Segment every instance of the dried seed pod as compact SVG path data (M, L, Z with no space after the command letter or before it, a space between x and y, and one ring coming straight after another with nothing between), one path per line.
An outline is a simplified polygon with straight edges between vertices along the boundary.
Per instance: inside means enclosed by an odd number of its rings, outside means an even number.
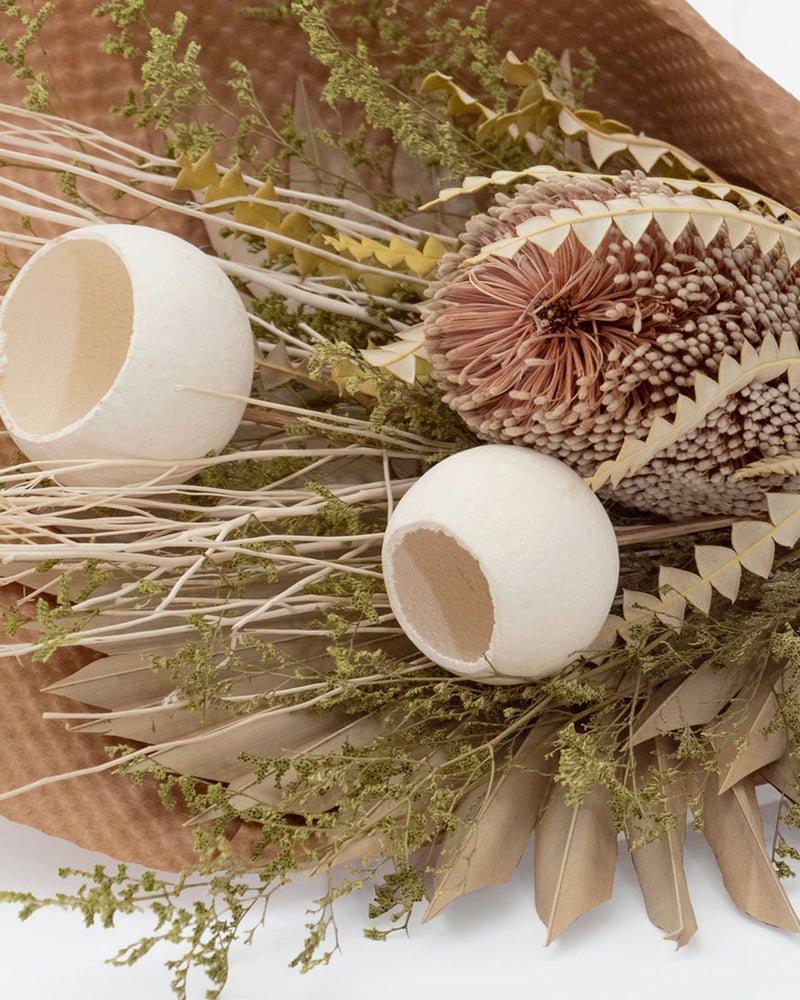
M190 244L169 233L145 227L112 224L82 228L55 239L32 256L13 281L0 308L0 415L16 444L33 462L42 462L65 485L121 485L141 482L169 471L169 461L199 458L226 445L239 423L245 403L208 392L249 396L255 354L247 315L236 290L213 260ZM187 477L178 473L167 475L171 483Z
M655 195L674 199L676 191L662 181L628 173L611 179L562 175L518 188L513 197L499 195L496 206L469 221L460 250L443 258L425 320L426 343L444 398L484 440L526 445L560 458L587 476L618 452L626 437L645 438L655 418L672 416L678 392L691 393L698 370L714 377L725 354L737 357L746 342L758 347L769 332L778 339L786 329L800 337L800 265L791 265L780 242L765 255L752 233L733 247L725 225L708 241L689 223L671 242L653 220L634 244L614 224L591 253L572 230L553 254L528 241L511 259L493 256L468 264L487 244L514 235L520 222L561 209L573 210L588 202ZM733 473L755 459L800 451L800 395L784 381L749 385L707 415L702 425L619 484L614 496L629 505L675 518L714 514L747 515L764 508L764 488L797 488L797 484L771 475L732 481Z
M512 683L556 672L589 647L603 626L616 590L619 562L615 533L600 501L567 465L531 450L497 445L477 447L449 457L425 473L399 502L387 526L382 556L387 593L396 617L410 639L435 662L449 670L476 679Z

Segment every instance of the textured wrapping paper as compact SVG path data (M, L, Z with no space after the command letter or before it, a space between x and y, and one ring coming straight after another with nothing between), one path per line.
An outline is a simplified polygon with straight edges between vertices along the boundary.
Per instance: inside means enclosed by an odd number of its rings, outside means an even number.
M800 204L800 103L746 60L682 0L525 0L521 3L505 0L492 6L493 19L509 18L509 37L519 58L526 58L538 44L556 53L588 47L600 66L591 100L592 106L642 132L678 145L731 181L764 191L792 206ZM170 870L188 863L192 851L183 813L163 810L153 789L133 789L128 780L107 770L87 777L43 785L0 803L0 811L8 817L119 858ZM0 702L0 790L26 786L54 774L101 765L108 760L104 738L71 733L61 721L41 718L43 712L68 710L72 703L40 691L97 655L72 648L58 652L44 665L10 658L1 665L3 698ZM188 34L202 45L201 61L212 89L227 78L229 61L236 57L251 67L265 110L277 116L282 101L292 102L297 79L303 77L312 96L322 81L322 72L308 54L303 33L288 24L240 23L235 7L223 0L163 0L147 3L157 24L168 28L177 9L189 15ZM107 110L136 82L135 67L99 53L97 46L108 30L104 22L90 20L87 0L59 0L43 35L47 71L54 83L54 112L147 146L147 138ZM6 73L0 81L0 101L18 103L22 87ZM204 232L189 225L180 234L203 244ZM7 587L2 600L7 605L20 599L20 592Z

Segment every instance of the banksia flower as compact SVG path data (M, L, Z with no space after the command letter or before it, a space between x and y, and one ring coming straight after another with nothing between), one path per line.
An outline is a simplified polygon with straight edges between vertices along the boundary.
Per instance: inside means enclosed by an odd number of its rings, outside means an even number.
M493 256L473 261L487 245L515 235L517 226L534 217L622 198L675 199L679 193L665 182L628 173L615 178L557 175L497 197L497 205L468 222L460 250L444 257L432 289L425 324L427 348L445 399L482 439L526 445L560 458L588 477L601 462L615 457L626 437L644 438L656 417L671 417L679 391L690 396L698 370L714 378L725 354L738 358L745 343L758 347L769 332L778 340L787 329L800 338L800 265L791 265L781 241L766 253L751 232L734 246L725 224L708 240L691 221L669 240L654 219L632 242L614 222L593 251L586 248L572 228L554 252L527 241L511 257ZM784 381L748 385L705 416L703 423L620 483L613 496L627 504L675 519L706 514L745 515L764 508L763 489L797 488L774 474L732 481L733 474L755 459L800 452L800 395Z

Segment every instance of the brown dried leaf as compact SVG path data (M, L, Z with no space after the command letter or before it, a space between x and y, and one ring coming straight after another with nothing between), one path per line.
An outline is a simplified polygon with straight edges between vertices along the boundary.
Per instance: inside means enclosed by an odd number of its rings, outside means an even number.
M783 795L792 802L796 803L800 802L800 773L798 769L798 758L795 747L791 746L781 757L765 765L760 769L759 774Z
M509 766L491 785L483 784L459 803L455 812L466 824L446 842L439 860L446 859L446 867L435 877L433 898L423 919L427 921L435 916L454 899L475 889L508 881L514 873L539 817L551 787L555 759L545 760L550 748L549 736L537 729L530 733L514 756Z
M662 811L677 817L674 827L656 840L632 848L639 832L634 829L626 831L632 859L641 888L649 918L656 925L666 931L665 939L675 941L677 949L686 944L697 930L695 915L690 901L683 862L686 820L689 797L684 782L674 781L666 785L667 800ZM640 749L636 755L637 767L644 778L650 766L658 767L662 773L671 766L667 760L670 743L663 738L657 738L650 747Z
M198 732L179 741L178 745L160 750L151 755L152 759L180 773L215 781L231 782L250 773L251 766L239 758L244 753L265 757L276 757L294 754L335 732L346 724L346 718L332 712L313 712L303 709L294 710L278 709L258 713Z
M741 689L747 677L746 668L721 668L708 664L703 664L687 677L662 684L657 690L641 712L630 741L632 745L640 744L659 735L689 726L708 724Z
M714 728L722 734L713 740L720 768L719 772L720 792L725 792L743 778L782 756L787 749L787 736L784 728L766 731L779 707L776 691L781 689L782 679L775 680L774 676L768 674L762 677L756 688L743 704L737 700L715 724Z
M176 680L166 672L157 672L152 669L151 654L138 652L126 652L96 659L71 675L48 687L45 691L110 710L124 709L128 706L150 704L168 697L176 687ZM169 656L179 647L177 643L170 647L159 648L159 655Z
M788 899L766 851L761 816L756 799L754 781L747 777L720 795L716 775L709 774L704 788L702 812L704 834L715 856L727 890L735 904L746 913L765 923L800 933L800 922Z
M538 825L535 837L535 878L537 911L548 930L546 944L551 943L576 919L586 911L610 898L613 886L617 855L617 839L604 787L597 785L578 806L567 806L561 789L554 790L544 814Z
M231 713L223 709L209 710L202 712L190 711L181 703L167 702L161 705L132 706L117 713L110 713L99 718L89 718L70 727L72 731L87 734L100 734L120 739L154 745L192 738L230 721Z

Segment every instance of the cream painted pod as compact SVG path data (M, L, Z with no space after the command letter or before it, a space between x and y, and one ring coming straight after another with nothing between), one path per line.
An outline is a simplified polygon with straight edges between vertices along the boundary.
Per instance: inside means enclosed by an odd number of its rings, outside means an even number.
M485 445L451 456L426 472L400 500L388 524L383 547L383 570L390 604L403 630L419 649L444 668L475 679L510 682L545 676L561 669L593 642L604 624L617 587L619 558L614 530L600 502L575 472L559 461L526 448L509 445Z
M57 238L35 253L12 282L0 308L0 416L17 445L31 461L44 463L63 484L113 486L143 482L169 469L165 461L200 458L224 447L238 426L246 403L215 396L201 390L247 397L251 388L254 360L253 341L247 315L236 290L217 264L193 245L169 233L135 225L108 224L77 229ZM112 460L82 467L80 460ZM170 475L166 481L177 482L190 473ZM52 463L66 467L60 473Z

